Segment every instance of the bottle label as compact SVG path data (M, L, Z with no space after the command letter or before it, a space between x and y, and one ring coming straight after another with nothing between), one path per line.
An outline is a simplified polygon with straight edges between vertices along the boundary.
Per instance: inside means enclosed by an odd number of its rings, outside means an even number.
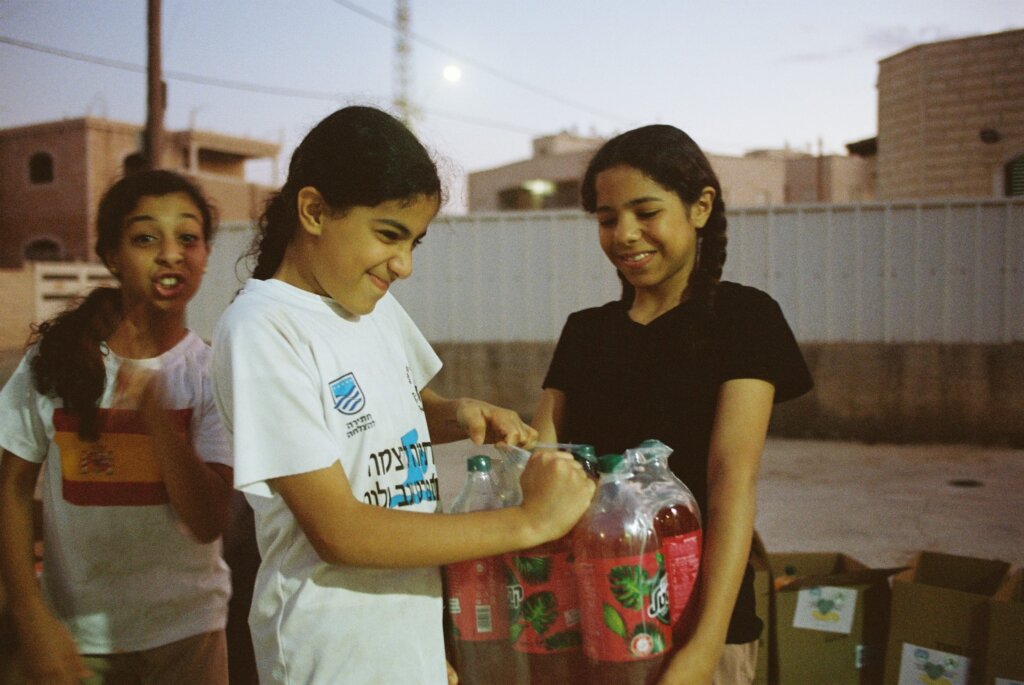
M691 532L662 539L662 549L668 586L671 625L675 627L687 625L693 612L686 612L697 584L700 567L702 537L700 529Z
M469 641L483 641L506 640L509 634L509 610L506 591L506 572L504 562L500 556L454 563L445 567L448 593L447 608L452 620L453 637L458 640Z
M516 651L529 654L556 654L579 648L581 644L579 610L570 554L566 551L532 554L527 550L506 556L510 573L508 590L512 621L509 631L510 638Z
M589 658L596 661L628 662L655 657L671 648L672 642L669 587L662 554L655 552L637 556L577 561L575 568L579 588L584 650Z

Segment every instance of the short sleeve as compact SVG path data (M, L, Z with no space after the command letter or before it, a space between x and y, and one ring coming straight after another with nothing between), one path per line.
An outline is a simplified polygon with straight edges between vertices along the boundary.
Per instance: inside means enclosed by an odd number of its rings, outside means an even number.
M222 464L228 466L233 466L233 460L228 438L215 403L213 395L213 382L209 374L204 374L202 381L202 393L192 427L193 437L193 444L196 452L204 462Z
M402 341L405 354L413 382L418 390L422 390L441 369L442 363L440 359L415 323L398 301L389 295L378 304L379 307L385 304L392 307L391 315L400 332L399 336Z
M794 335L777 302L768 295L752 288L743 288L740 292L729 296L719 309L719 320L722 361L722 381L740 378L755 378L768 381L775 386L775 403L786 401L808 392L813 386L812 378Z
M580 342L583 336L579 314L571 314L564 325L556 346L546 375L542 385L544 389L554 389L569 393L577 386L575 372L579 366L572 361L580 359Z
M39 396L33 382L30 363L34 352L30 352L24 356L16 369L0 392L0 448L8 451L27 461L42 463L45 459L49 449L49 439L44 422L39 413Z
M268 497L272 494L266 480L326 468L339 459L338 448L325 423L313 360L303 357L303 350L273 325L254 317L231 319L229 310L215 334L213 364L214 397L233 449L235 487L250 494ZM281 424L287 421L287 431Z

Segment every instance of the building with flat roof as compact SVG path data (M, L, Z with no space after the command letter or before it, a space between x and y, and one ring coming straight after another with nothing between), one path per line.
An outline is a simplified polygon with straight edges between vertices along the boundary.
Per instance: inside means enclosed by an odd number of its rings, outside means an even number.
M727 206L768 206L792 203L851 202L873 199L874 160L866 156L815 155L800 151L782 149L752 151L740 157L707 153L720 181ZM580 182L590 159L606 138L583 137L564 131L555 135L539 137L533 141L533 157L491 169L470 173L468 177L468 211L474 212L579 208Z
M879 61L878 77L878 136L877 140L878 192L879 199L958 197L996 197L1024 195L1024 29L917 45Z
M144 127L102 118L82 117L0 130L0 268L17 268L27 261L97 261L92 249L95 239L94 223L97 204L105 189L122 174L140 166ZM220 221L254 220L258 215L269 188L245 180L245 163L258 158L276 160L279 150L278 144L203 131L187 130L167 133L162 149L162 167L183 173L199 183L218 210Z

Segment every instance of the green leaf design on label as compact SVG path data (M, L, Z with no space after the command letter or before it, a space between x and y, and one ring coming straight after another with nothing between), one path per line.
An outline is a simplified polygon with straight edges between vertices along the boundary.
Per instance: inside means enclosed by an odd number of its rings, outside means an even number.
M634 565L614 566L610 572L608 578L613 595L625 607L635 610L643 610L644 598L649 594L650 583L650 577L643 568Z
M545 649L552 652L578 648L582 645L582 640L580 630L566 630L552 635L544 640Z
M527 596L522 605L522 615L525 621L530 624L538 635L542 635L557 620L557 605L554 594L550 591L546 591Z
M540 556L517 556L513 556L513 562L518 573L526 583L533 584L543 583L549 580L551 568L551 558Z
M624 639L628 639L627 628L625 621L619 612L615 608L605 602L603 606L604 621L605 625L614 633Z

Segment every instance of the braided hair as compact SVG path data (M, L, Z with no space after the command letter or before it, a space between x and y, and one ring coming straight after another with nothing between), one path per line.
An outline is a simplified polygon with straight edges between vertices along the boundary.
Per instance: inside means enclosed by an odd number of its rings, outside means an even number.
M122 293L119 287L98 287L64 311L47 321L33 327L29 345L37 344L37 352L30 362L34 383L39 393L62 398L64 409L78 418L78 436L95 442L99 437L98 405L105 388L104 344L122 319ZM212 207L198 187L185 177L167 170L139 171L121 178L106 191L98 207L95 252L105 262L117 250L121 240L125 220L142 198L185 193L199 210L202 218L204 239L211 242L215 223Z
M371 207L392 200L413 200L420 196L442 198L442 188L436 165L425 148L410 130L398 120L379 109L363 106L351 106L336 111L317 124L306 136L294 152L289 165L288 177L283 187L269 198L258 222L258 232L246 256L256 259L252 277L263 280L271 278L279 267L298 228L297 195L303 187L315 187L334 211L342 211L355 206Z
M684 132L672 126L659 124L641 127L619 135L606 142L589 162L581 186L582 207L589 213L596 212L596 178L599 173L616 166L629 166L641 172L665 188L676 193L687 208L697 201L705 187L714 188L715 196L710 215L704 227L697 231L697 251L696 264L689 281L687 292L692 299L711 312L726 257L727 235L727 221L720 183L707 158L697 144ZM632 302L634 289L619 272L622 285L622 301Z

